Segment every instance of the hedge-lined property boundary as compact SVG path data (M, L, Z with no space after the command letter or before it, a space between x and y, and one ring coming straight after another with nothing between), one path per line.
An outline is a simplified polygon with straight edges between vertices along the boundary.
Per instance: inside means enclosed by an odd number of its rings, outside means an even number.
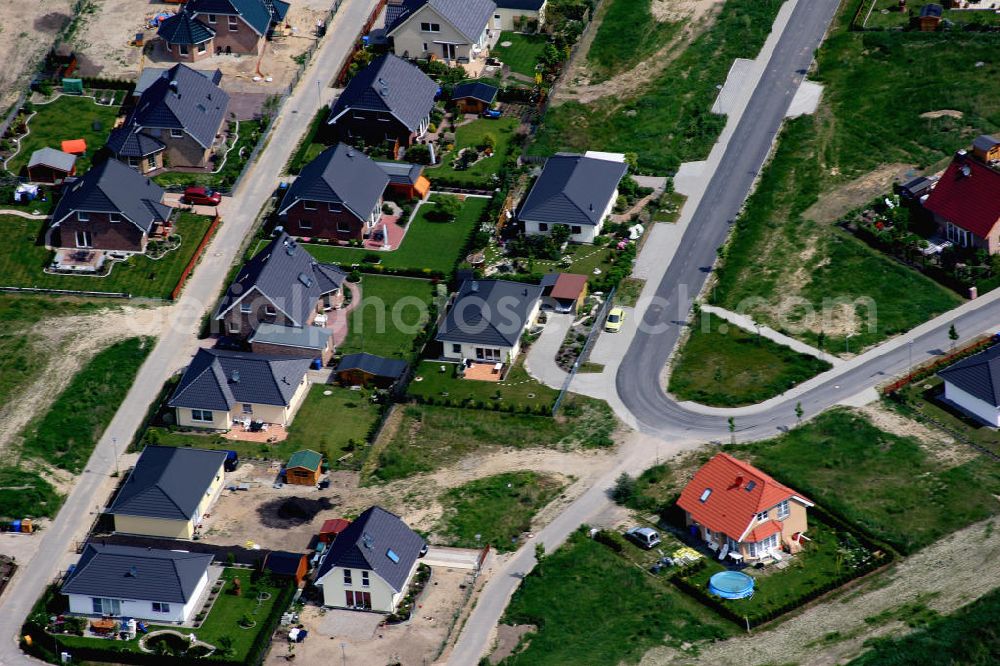
M199 260L205 248L212 238L222 219L217 213L200 242L191 258L179 277L178 282L171 293L170 300L175 301L183 289L189 276L193 271Z

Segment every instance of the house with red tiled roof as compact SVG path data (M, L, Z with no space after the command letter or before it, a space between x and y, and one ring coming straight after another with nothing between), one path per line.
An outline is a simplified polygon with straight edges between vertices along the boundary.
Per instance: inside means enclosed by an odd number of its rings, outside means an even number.
M807 509L814 504L801 494L782 484L760 470L725 453L719 453L698 470L679 496L678 506L685 511L687 524L692 534L704 540L708 547L720 553L720 560L724 557L751 562L770 558L774 552L783 549L793 553L801 550L801 536L807 529Z
M924 207L931 212L943 235L957 247L978 248L987 249L991 255L1000 252L1000 173L960 150L954 158L925 202Z

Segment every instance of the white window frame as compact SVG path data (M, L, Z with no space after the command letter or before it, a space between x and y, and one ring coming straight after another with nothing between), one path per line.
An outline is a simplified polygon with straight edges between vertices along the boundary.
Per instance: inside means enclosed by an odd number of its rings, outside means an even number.
M112 213L110 214L109 215L109 222L112 223L117 223L121 222L121 218L118 214Z
M93 248L93 238L91 232L82 230L76 232L75 235L76 247L81 248Z
M78 211L77 214L77 220L81 222L87 222L91 219L89 217L89 213Z
M337 224L337 232L342 233L350 233L351 231L350 225L344 220L340 220Z
M187 45L183 44L179 44L178 46L179 52L180 55L184 56L189 55L189 49Z
M147 156L147 169L155 169L157 165L156 164L156 159L155 154Z
M191 417L192 421L204 423L210 423L214 421L214 412L210 410L196 409L191 409Z
M461 353L462 351L462 345L459 343L453 343L452 346L452 352L455 353Z
M783 500L777 507L777 517L779 520L783 520L789 517L790 513L790 506L788 500Z
M252 305L246 301L240 302L240 312L244 314L250 314L252 311Z
M239 333L241 329L239 321L229 321L229 332L232 334Z
M312 221L304 218L299 220L299 225L300 229L308 230L312 230Z
M183 138L184 134L183 129L171 128L170 131L170 138Z
M328 203L328 211L334 213L338 213L343 212L343 208L341 205L333 203Z
M370 586L370 575L368 571L362 569L361 574L361 586L366 588Z
M276 308L272 305L265 305L264 310L264 314L267 316L276 316L277 312Z
M152 611L159 613L170 613L170 604L165 602L152 602Z
M318 209L318 207L315 202L312 202L304 200L303 199L302 204L303 210L314 211Z
M769 513L768 511L764 511L757 514L756 517L757 522L763 522L768 520Z
M343 581L345 586L353 586L352 570L348 569L343 569Z
M440 24L431 22L420 22L420 32L431 33L441 33Z
M242 413L246 415L252 415L254 410L253 409L253 405L250 403L242 403Z
M197 52L200 53L205 53L207 49L205 41L197 45Z
M230 32L238 32L239 30L238 21L236 16L229 15L228 18L228 26Z
M207 18L209 24L214 24L217 22L217 18L215 14L209 14L208 13Z

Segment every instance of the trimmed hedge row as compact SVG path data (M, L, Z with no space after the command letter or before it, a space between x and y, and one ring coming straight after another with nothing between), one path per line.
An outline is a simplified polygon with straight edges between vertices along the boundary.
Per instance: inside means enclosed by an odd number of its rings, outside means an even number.
M515 414L550 416L554 402L544 403L533 406L521 405L491 401L478 400L471 398L461 399L419 395L408 395L412 400L418 404L456 408L480 410L489 410Z

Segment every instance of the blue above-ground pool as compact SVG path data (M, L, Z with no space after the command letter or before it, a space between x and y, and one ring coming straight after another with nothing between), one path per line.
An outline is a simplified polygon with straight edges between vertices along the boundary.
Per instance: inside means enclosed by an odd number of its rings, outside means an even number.
M735 571L724 571L715 574L711 577L708 586L710 593L726 599L739 599L752 597L754 589L754 579L746 574Z

